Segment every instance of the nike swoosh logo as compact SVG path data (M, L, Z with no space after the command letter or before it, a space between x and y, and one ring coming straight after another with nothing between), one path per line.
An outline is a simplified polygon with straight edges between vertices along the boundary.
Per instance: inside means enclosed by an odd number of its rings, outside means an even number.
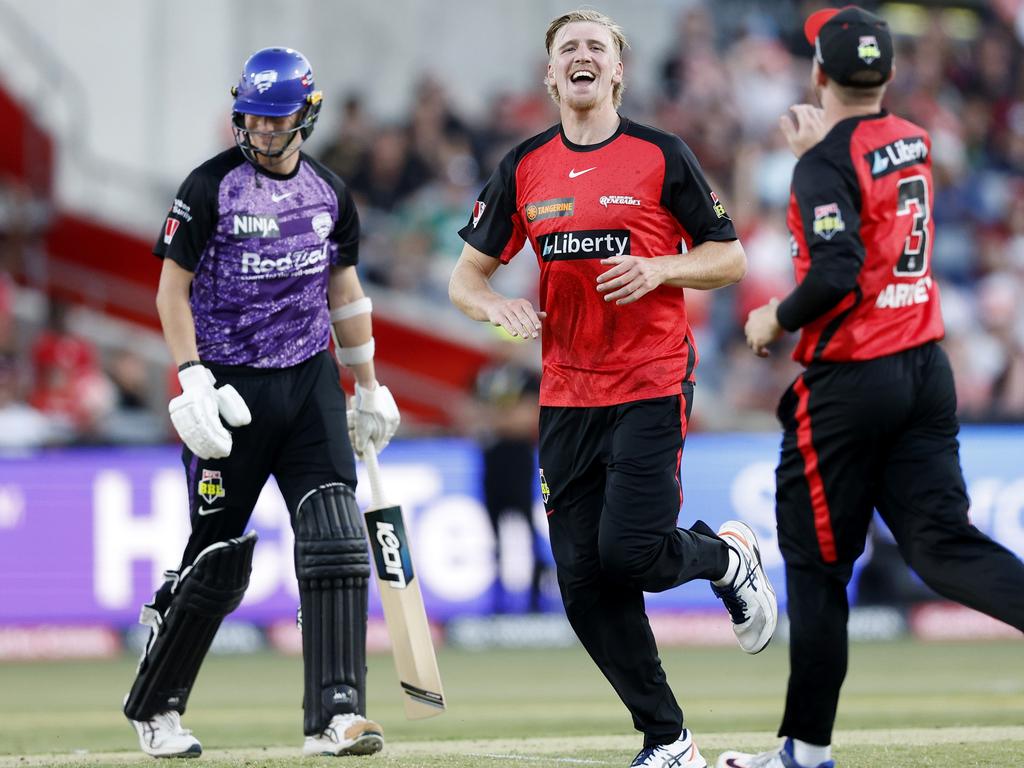
M272 201L276 203L292 195L294 193L289 191L281 194L272 194L271 197Z
M205 508L201 507L198 510L198 515L203 516L209 515L223 510L225 508L223 507Z
M570 170L568 175L570 179L572 179L582 175L596 169L596 167L592 167L584 170L578 171L574 169Z

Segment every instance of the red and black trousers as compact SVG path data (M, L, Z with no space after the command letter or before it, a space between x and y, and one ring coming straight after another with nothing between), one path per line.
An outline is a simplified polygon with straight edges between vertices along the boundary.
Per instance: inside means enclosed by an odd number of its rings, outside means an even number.
M876 509L892 533L906 562L935 592L1024 630L1024 563L973 526L968 519L969 502L960 465L954 381L947 356L937 344L932 343L866 362L812 363L783 396L777 413L785 431L776 475L779 545L785 560L790 634L790 677L780 734L820 745L830 744L840 689L847 670L847 587L854 562L863 551L869 524Z

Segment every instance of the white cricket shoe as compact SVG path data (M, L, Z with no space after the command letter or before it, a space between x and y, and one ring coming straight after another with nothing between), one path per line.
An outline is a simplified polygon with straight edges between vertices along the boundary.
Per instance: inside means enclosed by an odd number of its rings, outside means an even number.
M306 736L302 753L307 756L314 755L368 755L380 751L384 744L382 727L377 723L354 713L334 716L321 734L314 736Z
M143 721L129 720L137 732L142 751L151 756L160 758L167 757L192 758L199 757L203 748L190 730L181 728L180 714L176 711L172 710L154 715L152 719Z
M756 536L750 527L740 521L727 521L718 529L718 535L739 555L740 563L732 585L727 587L717 587L712 583L713 593L723 600L732 620L734 632L741 647L748 653L755 654L763 650L771 640L778 621L778 610L775 592L764 571Z
M707 763L700 753L688 729L683 729L679 739L673 743L645 748L638 753L631 764L630 768L707 768Z
M793 756L793 747L791 739L787 739L782 746L776 749L756 754L752 754L730 751L722 753L717 759L716 768L835 768L835 761L829 760L812 767L801 766Z

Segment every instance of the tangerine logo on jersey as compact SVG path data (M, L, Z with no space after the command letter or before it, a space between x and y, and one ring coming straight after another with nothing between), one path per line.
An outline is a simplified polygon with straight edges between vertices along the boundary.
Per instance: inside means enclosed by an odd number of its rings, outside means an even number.
M525 210L526 218L531 222L550 218L574 216L574 197L565 197L527 203Z
M826 240L831 240L836 234L845 230L845 224L842 218L841 212L837 203L830 203L814 207L814 215L813 230L814 234Z
M537 242L542 260L546 262L560 260L597 259L630 253L631 241L629 230L579 230L552 233L540 236Z

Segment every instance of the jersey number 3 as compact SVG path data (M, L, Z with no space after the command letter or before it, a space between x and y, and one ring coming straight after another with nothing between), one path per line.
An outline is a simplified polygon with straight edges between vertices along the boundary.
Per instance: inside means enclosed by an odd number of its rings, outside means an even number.
M897 216L911 216L910 231L906 238L903 249L893 271L896 276L921 276L927 271L930 255L930 244L928 228L930 217L928 186L926 178L920 174L900 180L898 187L898 199Z

